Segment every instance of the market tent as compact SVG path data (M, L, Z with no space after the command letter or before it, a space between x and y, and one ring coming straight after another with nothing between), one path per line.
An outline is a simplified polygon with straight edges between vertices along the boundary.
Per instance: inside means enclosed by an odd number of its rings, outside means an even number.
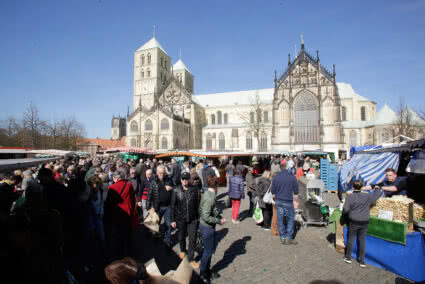
M399 161L399 153L387 152L383 153L370 154L368 153L360 154L356 154L348 161L343 164L339 172L339 183L343 191L345 191L351 187L351 182L355 180L361 180L365 185L376 184L383 182L385 177L385 169L392 168L398 171Z
M425 150L420 150L422 151L416 151L413 155L406 169L407 173L408 172L419 174L425 174Z
M363 146L351 146L350 149L350 157L353 157L354 154L358 152L373 149L379 149L383 147L380 144L379 146L375 145L365 145Z

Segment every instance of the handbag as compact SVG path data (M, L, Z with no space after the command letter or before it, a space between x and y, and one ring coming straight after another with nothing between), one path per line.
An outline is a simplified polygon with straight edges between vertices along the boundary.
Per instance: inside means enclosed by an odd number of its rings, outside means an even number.
M258 202L256 202L256 206L254 210L253 218L257 225L258 224L260 223L263 222L263 217L262 210L259 206Z
M273 204L274 202L273 198L273 194L271 192L271 183L268 189L263 198L263 202L265 202L267 204Z

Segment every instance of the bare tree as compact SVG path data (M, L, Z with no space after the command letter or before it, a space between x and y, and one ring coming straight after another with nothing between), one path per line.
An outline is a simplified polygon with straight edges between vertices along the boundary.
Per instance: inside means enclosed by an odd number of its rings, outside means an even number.
M262 102L259 95L257 90L255 95L250 100L250 106L247 112L243 112L239 115L241 120L243 120L244 124L250 133L251 132L256 139L257 143L258 150L262 150L261 147L261 136L265 131L265 124L263 120L263 114L266 109L266 105Z
M401 97L400 99L396 109L397 117L394 123L394 132L395 136L400 136L399 139L400 142L404 141L404 140L403 136L408 137L414 139L415 135L415 130L416 126L412 112L405 103L403 99Z
M29 145L33 148L35 148L39 146L39 139L41 134L42 128L45 123L44 121L40 119L39 115L39 111L37 107L31 101L29 106L26 110L23 115L23 127L29 135L30 141Z
M85 134L84 126L73 117L68 117L70 118L66 118L59 122L59 130L63 139L62 147L63 149L72 150L76 149L76 144L78 139L82 138Z

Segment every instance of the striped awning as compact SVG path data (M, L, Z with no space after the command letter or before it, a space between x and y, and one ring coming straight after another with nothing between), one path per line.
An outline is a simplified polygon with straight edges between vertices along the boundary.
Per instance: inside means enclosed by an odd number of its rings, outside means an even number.
M348 161L343 164L339 172L339 184L344 192L345 191L351 188L351 185L354 180L360 180L364 185L377 184L383 182L385 177L385 169L392 168L396 171L398 170L399 162L399 153L387 152L386 153L368 154L356 154Z

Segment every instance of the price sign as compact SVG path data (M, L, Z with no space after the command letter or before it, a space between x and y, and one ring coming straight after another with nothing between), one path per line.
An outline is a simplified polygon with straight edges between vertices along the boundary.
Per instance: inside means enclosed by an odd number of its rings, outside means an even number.
M380 209L378 213L378 218L389 220L392 220L393 218L393 212L391 211L384 210Z

